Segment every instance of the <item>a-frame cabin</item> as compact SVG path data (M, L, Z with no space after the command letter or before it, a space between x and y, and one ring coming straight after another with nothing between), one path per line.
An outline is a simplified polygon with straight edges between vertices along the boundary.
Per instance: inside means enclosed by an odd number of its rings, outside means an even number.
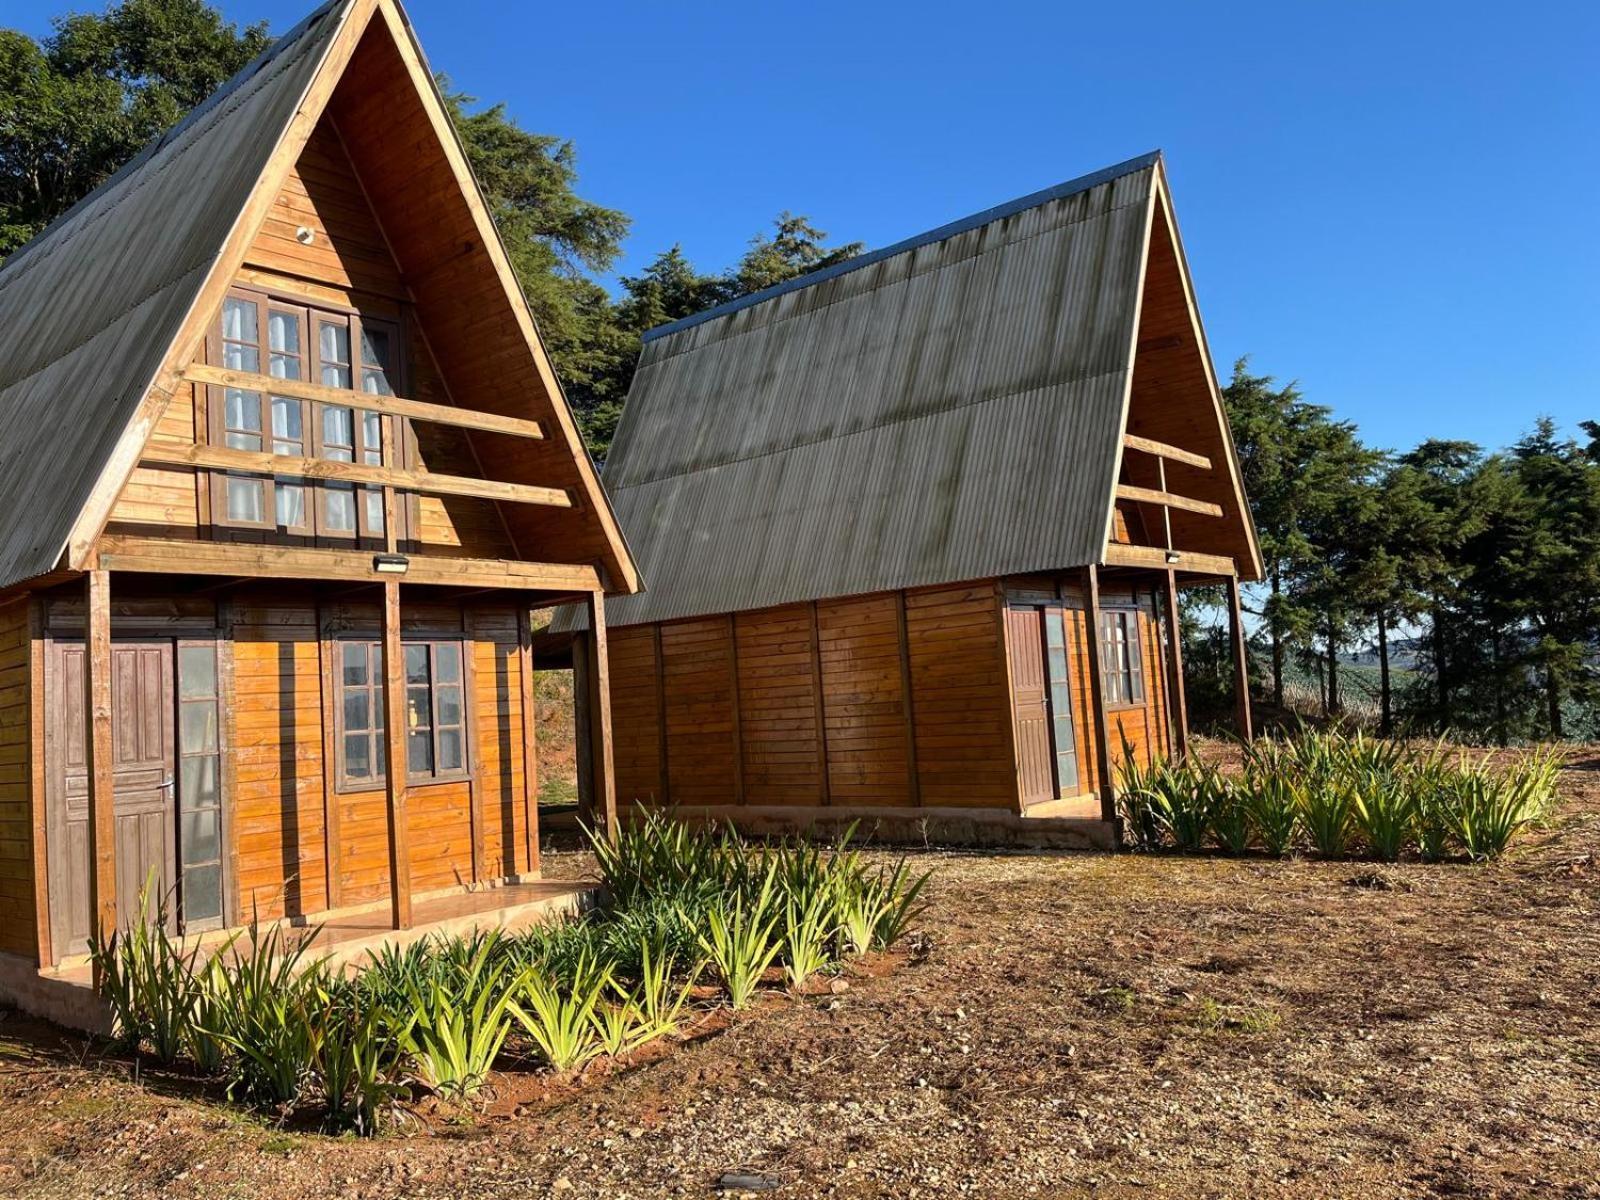
M531 613L571 601L603 616L602 597L636 592L638 576L407 19L395 0L331 0L0 269L0 990L27 993L27 973L80 961L91 934L133 920L148 882L184 934L277 917L305 921L376 909L376 925L410 926L414 901L539 878ZM593 772L608 775L603 625L589 643L600 670Z
M770 831L865 821L882 834L978 841L1108 845L1115 837L1114 785L1124 749L1143 758L1184 753L1188 728L1174 615L1181 586L1224 583L1232 604L1239 720L1249 730L1237 583L1260 577L1259 552L1158 153L1072 181L651 332L604 477L651 590L608 602L619 798Z

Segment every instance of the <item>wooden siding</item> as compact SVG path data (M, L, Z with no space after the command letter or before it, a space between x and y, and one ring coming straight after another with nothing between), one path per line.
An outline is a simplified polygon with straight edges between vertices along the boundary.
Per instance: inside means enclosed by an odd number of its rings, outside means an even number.
M973 807L1017 811L1018 786L1009 726L1012 710L999 607L1005 589L992 580L612 630L614 707L619 802L700 806ZM1142 760L1171 753L1165 665L1153 594L1113 585L1105 591L1105 607L1138 607L1145 702L1107 712L1112 762L1122 760L1122 737ZM1082 598L1075 587L1042 577L1005 582L1029 598L1053 599L1064 607L1081 795L1093 794L1097 785ZM664 676L657 671L657 639Z
M234 604L235 703L231 708L236 760L235 824L238 892L242 918L300 915L379 901L389 896L387 819L383 789L341 790L329 762L335 745L322 716L338 698L323 702L324 679L336 688L337 672L322 670L322 655L338 643L332 639L344 634L377 636L377 613L374 605L323 606L284 600L262 589ZM419 894L471 883L474 879L474 809L482 811L479 853L487 880L527 871L528 814L523 791L525 770L516 616L510 605L472 606L403 603L404 632L466 637L468 644L471 779L408 787L412 889ZM330 779L338 836L332 848L326 837ZM336 900L329 898L329 862L336 876Z
M34 958L38 952L34 864L34 809L30 803L31 781L30 677L31 671L29 601L24 598L0 606L0 952Z
M440 405L453 402L374 213L331 119L324 116L286 179L235 280L240 286L267 291L291 301L404 321L406 357L400 376L407 397ZM107 532L189 539L203 536L204 518L196 472L189 468L140 466L134 471L113 508ZM462 497L419 496L414 502L416 518L411 540L417 552L433 555L496 558L518 557L499 508L493 501ZM418 464L433 473L480 478L485 476L465 431L420 422L414 426ZM152 434L152 441L168 445L194 445L200 434L203 389L183 384ZM300 227L310 231L309 245L296 239Z

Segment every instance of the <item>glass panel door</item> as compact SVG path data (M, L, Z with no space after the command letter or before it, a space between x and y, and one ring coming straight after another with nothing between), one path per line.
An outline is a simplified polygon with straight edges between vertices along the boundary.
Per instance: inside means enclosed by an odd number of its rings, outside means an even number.
M1070 658L1068 652L1065 610L1052 606L1045 609L1046 675L1058 796L1076 795L1080 788L1076 743L1070 689Z

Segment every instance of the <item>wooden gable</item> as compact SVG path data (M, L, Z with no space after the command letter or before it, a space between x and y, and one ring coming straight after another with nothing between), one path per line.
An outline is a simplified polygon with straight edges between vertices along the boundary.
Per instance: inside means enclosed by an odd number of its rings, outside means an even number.
M1231 560L1242 579L1260 578L1261 566L1253 522L1243 490L1236 454L1207 347L1163 172L1158 170L1154 192L1117 494L1108 543L1161 548L1147 565L1164 565L1166 522L1170 522L1172 547L1179 551Z
M206 476L246 464L221 461L236 453L205 437L206 394L219 392L219 365L206 359L229 290L242 289L315 312L348 310L396 322L407 351L400 405L408 405L415 445L404 467L414 475L386 481L398 491L414 491L407 550L426 556L584 565L612 592L637 591L637 574L446 114L402 14L392 0L350 0L351 11L323 69L253 194L162 374L173 383L147 437L131 428L133 468L114 490L100 545L93 507L80 520L75 567L86 565L96 549L123 552L122 568L134 569L129 540L148 558L151 539L209 539ZM309 389L307 402L336 402Z

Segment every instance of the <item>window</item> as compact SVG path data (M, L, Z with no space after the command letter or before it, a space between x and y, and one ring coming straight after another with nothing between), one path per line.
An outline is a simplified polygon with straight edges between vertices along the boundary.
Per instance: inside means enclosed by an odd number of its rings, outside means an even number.
M178 854L180 866L179 900L183 927L186 933L222 925L222 815L220 778L219 705L217 654L214 644L180 642L177 649L179 794L179 827Z
M403 646L408 780L420 782L466 777L467 751L462 642L450 640L407 640ZM340 641L340 678L339 735L342 752L342 778L346 787L380 786L386 775L384 727L382 652L379 642Z
M1143 677L1137 609L1108 609L1101 612L1101 649L1104 702L1109 706L1131 706L1143 703Z
M1045 640L1045 678L1051 726L1052 745L1056 760L1056 774L1057 796L1075 795L1079 785L1079 778L1072 711L1065 610L1053 605L1044 608Z
M353 313L334 313L281 302L261 294L236 290L227 297L212 349L213 359L230 370L391 396L399 365L397 326ZM377 413L237 388L213 388L209 420L211 441L234 449L371 465L404 465L402 422ZM214 475L212 499L213 522L221 526L295 534L331 542L363 540L381 544L385 537L383 488L330 481L310 483L298 477L229 472Z

